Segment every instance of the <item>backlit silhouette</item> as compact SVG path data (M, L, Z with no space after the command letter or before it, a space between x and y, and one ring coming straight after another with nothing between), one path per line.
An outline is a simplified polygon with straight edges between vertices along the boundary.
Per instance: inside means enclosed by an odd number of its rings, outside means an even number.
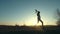
M39 20L42 24L43 27L43 21L41 20L40 11L37 11L35 8L35 10L37 14L37 23L39 23Z

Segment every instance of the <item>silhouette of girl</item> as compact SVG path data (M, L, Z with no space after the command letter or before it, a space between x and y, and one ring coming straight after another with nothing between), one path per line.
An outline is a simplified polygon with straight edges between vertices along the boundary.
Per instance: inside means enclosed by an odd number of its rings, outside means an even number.
M39 23L39 20L42 24L43 27L43 21L41 20L40 11L37 11L35 8L35 10L37 14L37 23Z

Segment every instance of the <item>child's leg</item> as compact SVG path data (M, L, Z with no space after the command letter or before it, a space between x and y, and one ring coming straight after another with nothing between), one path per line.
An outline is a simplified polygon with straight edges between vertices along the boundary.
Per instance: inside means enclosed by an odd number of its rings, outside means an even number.
M41 20L40 21L42 24L42 28L43 26L43 21Z

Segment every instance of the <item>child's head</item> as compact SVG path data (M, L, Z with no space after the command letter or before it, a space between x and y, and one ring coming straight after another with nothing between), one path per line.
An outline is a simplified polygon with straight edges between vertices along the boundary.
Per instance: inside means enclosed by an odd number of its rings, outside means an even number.
M40 11L37 12L40 13Z

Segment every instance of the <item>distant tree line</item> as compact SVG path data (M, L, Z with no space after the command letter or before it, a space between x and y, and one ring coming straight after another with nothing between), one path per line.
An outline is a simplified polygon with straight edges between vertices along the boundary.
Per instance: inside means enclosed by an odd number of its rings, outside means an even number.
M57 21L56 23L59 27L60 25L60 12L58 7L56 11L57 15Z

